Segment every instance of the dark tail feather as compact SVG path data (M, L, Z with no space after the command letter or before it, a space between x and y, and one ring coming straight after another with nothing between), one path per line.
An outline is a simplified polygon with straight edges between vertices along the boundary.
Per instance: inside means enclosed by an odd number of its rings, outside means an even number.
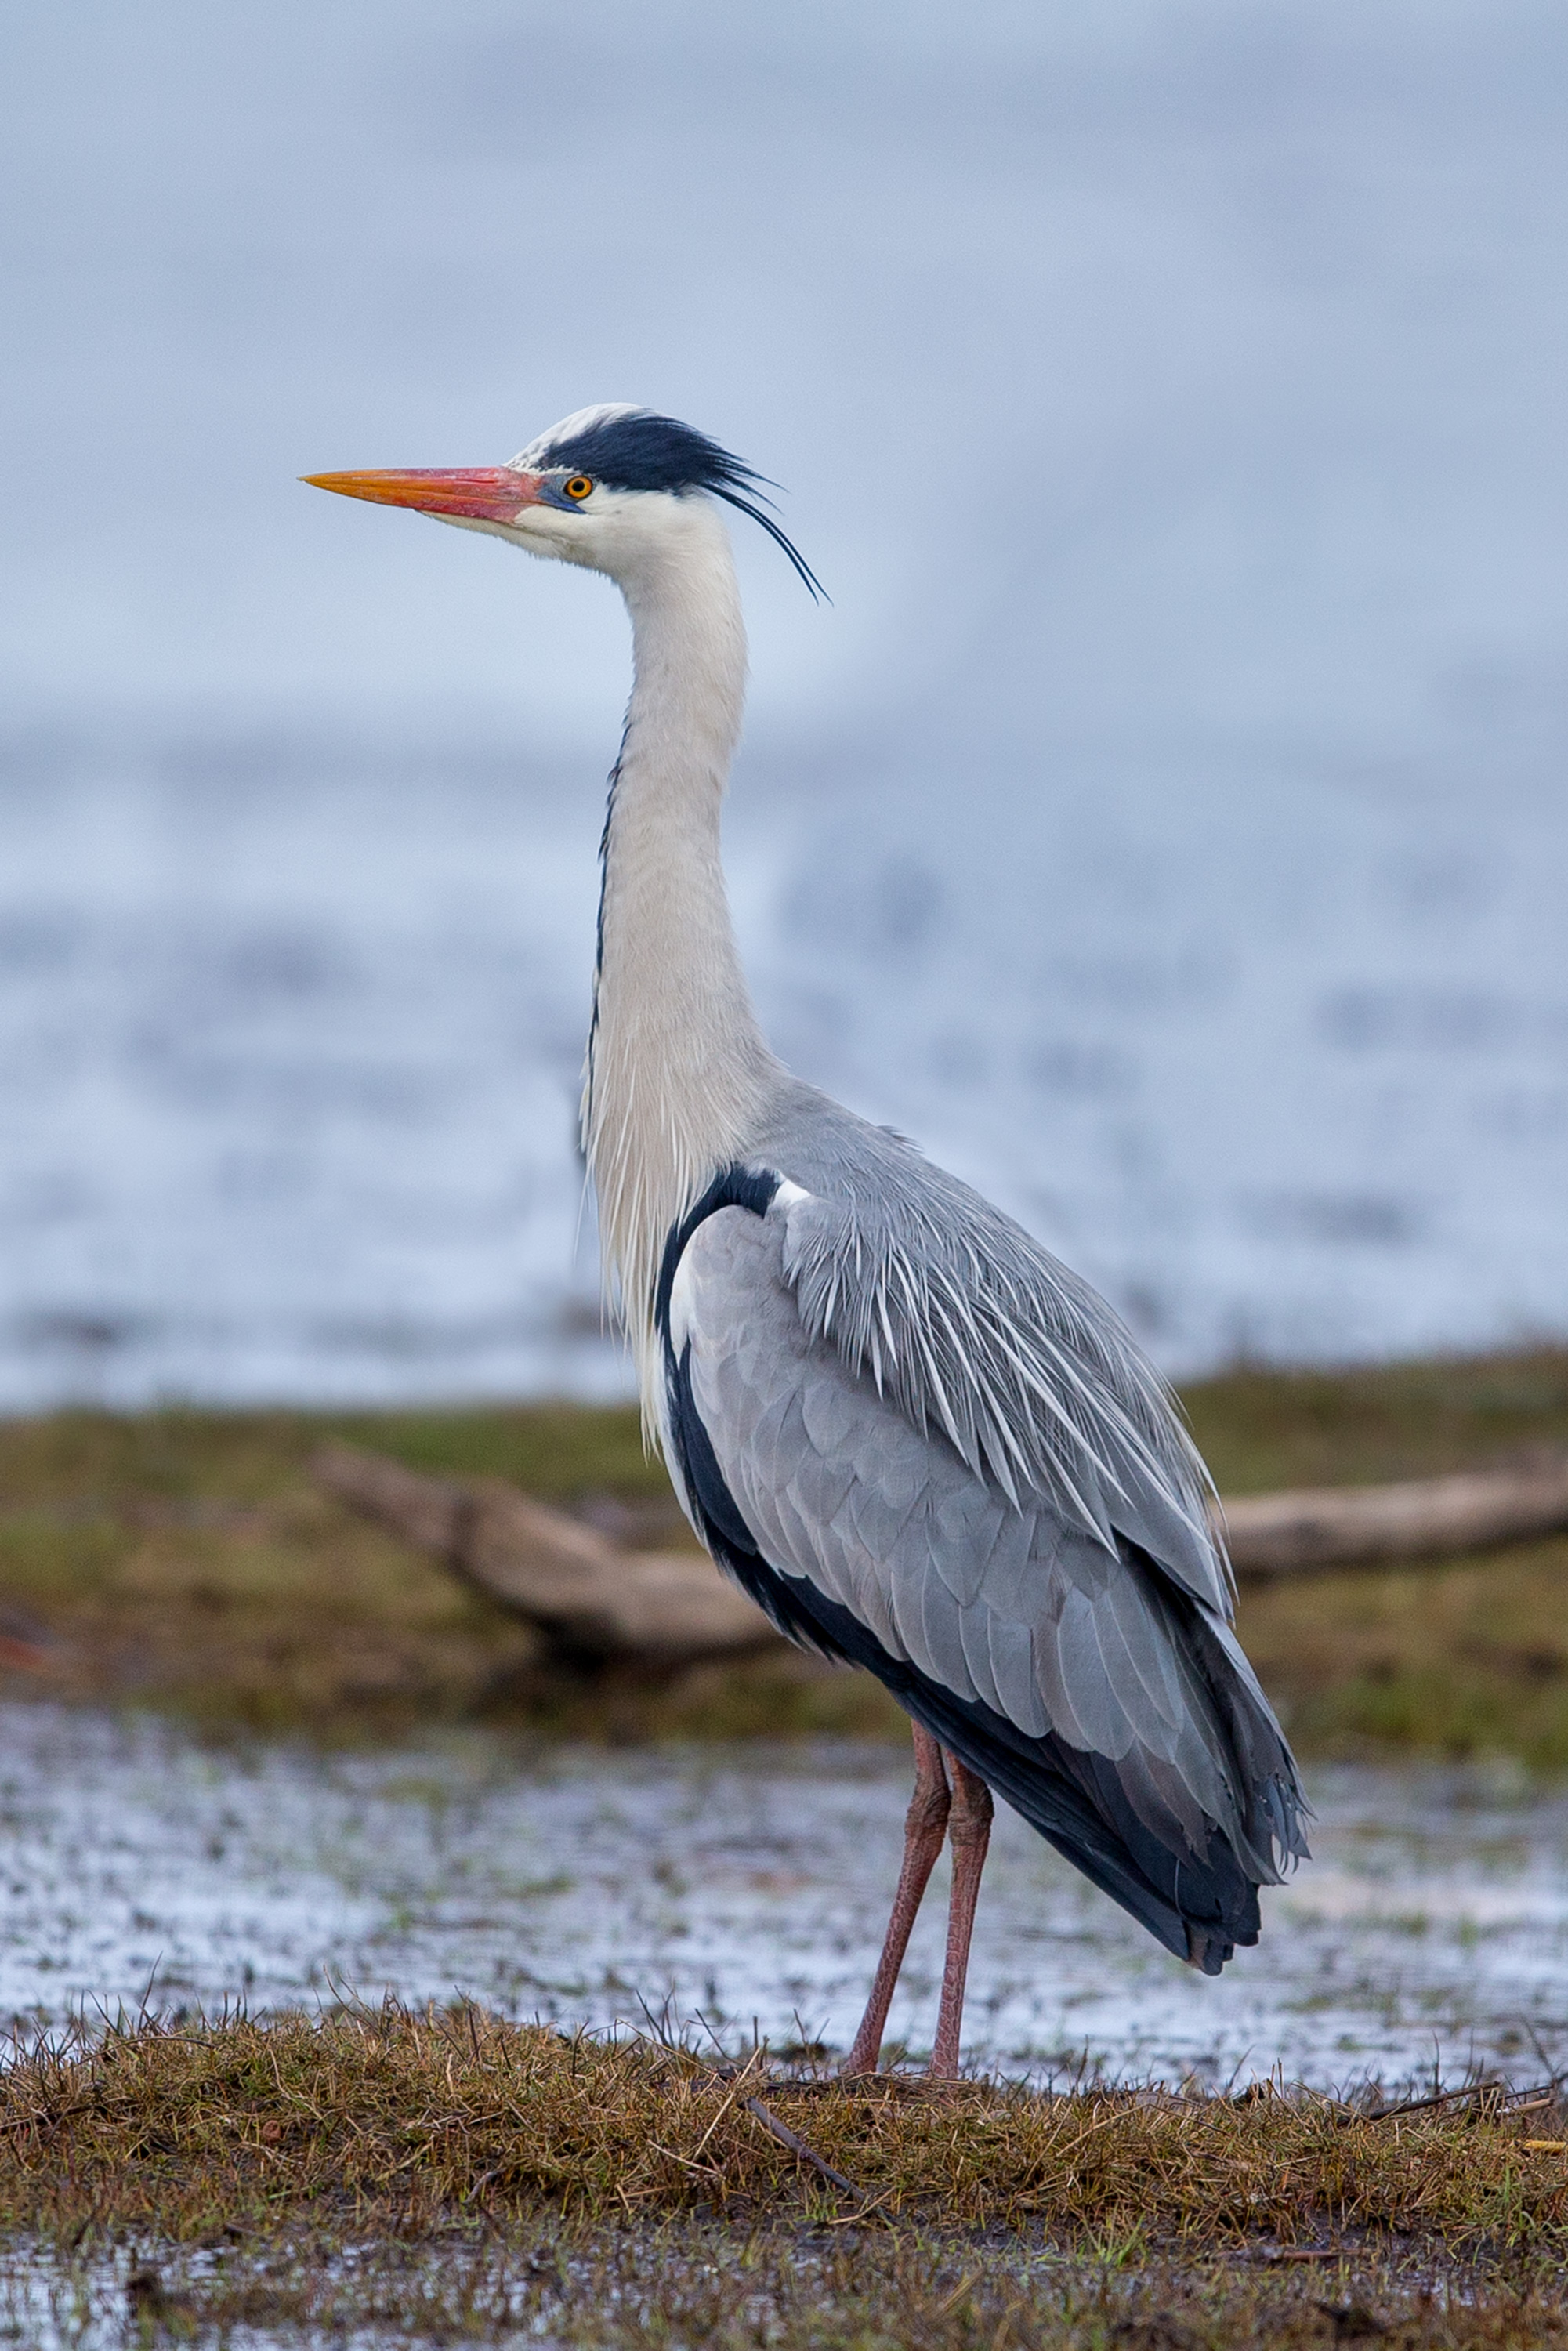
M1221 1644L1186 1595L1204 1672L1232 1748L1248 1814L1241 1834L1253 1851L1239 1856L1223 1830L1211 1823L1205 1855L1174 1851L1138 1817L1111 1761L1083 1753L1054 1737L1031 1738L979 1701L964 1701L907 1662L891 1657L857 1617L801 1578L781 1576L760 1557L724 1479L690 1393L689 1362L675 1360L665 1328L672 1426L682 1476L711 1552L789 1639L870 1670L904 1707L1094 1884L1144 1925L1166 1948L1207 1973L1217 1975L1238 1944L1253 1944L1259 1936L1258 1882L1275 1875L1260 1855L1300 1850L1300 1798L1289 1753L1260 1693L1254 1701Z
M961 1701L910 1667L881 1673L901 1703L1086 1876L1141 1923L1169 1950L1209 1974L1217 1974L1239 1944L1254 1944L1260 1931L1257 1887L1246 1876L1222 1831L1212 1830L1206 1856L1173 1855L1136 1816L1109 1761L1074 1750L1054 1737L1030 1738L979 1703Z
M1173 1854L1135 1814L1110 1761L1081 1752L1052 1736L1033 1739L979 1701L965 1701L907 1662L889 1656L858 1618L801 1579L780 1576L754 1553L741 1553L709 1523L709 1539L718 1555L787 1636L872 1671L907 1710L1094 1884L1144 1925L1166 1949L1208 1973L1217 1973L1239 1944L1256 1943L1259 1932L1258 1892L1220 1829L1213 1828L1206 1856Z

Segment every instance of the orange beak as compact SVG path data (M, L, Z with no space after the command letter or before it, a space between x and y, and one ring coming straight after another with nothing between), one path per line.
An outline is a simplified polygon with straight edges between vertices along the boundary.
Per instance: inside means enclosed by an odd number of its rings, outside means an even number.
M528 507L540 502L541 476L504 466L488 468L355 471L301 477L308 484L346 496L413 509L435 516L509 524Z

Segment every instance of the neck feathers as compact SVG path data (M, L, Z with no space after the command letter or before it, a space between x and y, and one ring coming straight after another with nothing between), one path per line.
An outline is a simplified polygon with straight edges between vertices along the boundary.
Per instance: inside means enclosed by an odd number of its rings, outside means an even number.
M745 703L746 641L727 534L708 501L682 500L679 524L643 567L621 580L633 624L634 682L605 826L599 958L582 1111L583 1139L598 1201L606 1278L637 1354L646 1405L657 1375L653 1324L653 1293L666 1235L756 1129L771 1061L757 1024L734 941L720 860L720 809Z

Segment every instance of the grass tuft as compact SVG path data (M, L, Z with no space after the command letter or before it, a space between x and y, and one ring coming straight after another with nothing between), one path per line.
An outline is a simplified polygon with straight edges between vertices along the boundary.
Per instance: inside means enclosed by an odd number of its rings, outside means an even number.
M829 2081L765 2083L760 2056L728 2075L685 2052L638 2040L602 2041L509 2023L470 2006L418 2013L389 2007L172 2027L150 2021L22 2053L0 2080L0 2227L68 2236L84 2229L152 2231L176 2242L330 2217L360 2234L419 2236L459 2221L647 2228L705 2216L740 2228L804 2224L1023 2233L1077 2257L1127 2267L1169 2254L1188 2261L1249 2249L1353 2248L1370 2240L1440 2244L1448 2257L1561 2253L1568 2241L1568 2156L1557 2106L1513 2115L1497 2098L1378 2119L1312 2095L1193 2098L1162 2092L1089 2091L1057 2096L970 2083L947 2091L891 2076L852 2089ZM851 2196L781 2144L750 2102L761 2093L768 2113L856 2188Z

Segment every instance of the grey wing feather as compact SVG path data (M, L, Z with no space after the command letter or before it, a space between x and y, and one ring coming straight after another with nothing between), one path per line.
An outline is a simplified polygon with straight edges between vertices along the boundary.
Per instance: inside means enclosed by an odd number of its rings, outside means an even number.
M1241 1783L1248 1764L1193 1645L1194 1607L1127 1552L1035 1490L1007 1499L942 1436L923 1429L807 1322L789 1267L800 1196L790 1188L766 1216L726 1207L701 1223L682 1257L671 1326L677 1353L687 1348L692 1396L722 1475L763 1557L779 1573L803 1579L852 1613L888 1651L967 1702L977 1700L1034 1739L1053 1732L1073 1748L1113 1762L1132 1811L1170 1850L1203 1851L1206 1821L1220 1827L1256 1882L1270 1882L1301 1839L1288 1797L1260 1822L1256 1790ZM1242 1714L1258 1716L1258 1766L1276 1772L1284 1742L1244 1657L1222 1622L1223 1586L1213 1579L1196 1613L1220 1635Z
M895 1138L874 1134L875 1165L828 1194L789 1187L781 1266L808 1333L831 1343L849 1370L864 1374L919 1431L939 1429L971 1469L1012 1504L1043 1492L1068 1522L1112 1547L1118 1533L1145 1551L1196 1597L1228 1614L1233 1602L1228 1566L1205 1508L1213 1488L1167 1387L1107 1304L1010 1219Z

